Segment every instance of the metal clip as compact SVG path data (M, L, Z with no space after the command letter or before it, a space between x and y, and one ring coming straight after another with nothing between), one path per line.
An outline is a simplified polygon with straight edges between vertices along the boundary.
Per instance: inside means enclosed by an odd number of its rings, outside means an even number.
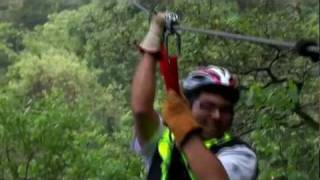
M181 50L181 38L179 33L175 30L174 26L178 25L179 23L179 18L177 14L170 12L165 16L165 28L164 39L165 45L168 51L169 51L168 43L168 39L170 35L174 35L176 40L176 45L178 54L180 54Z

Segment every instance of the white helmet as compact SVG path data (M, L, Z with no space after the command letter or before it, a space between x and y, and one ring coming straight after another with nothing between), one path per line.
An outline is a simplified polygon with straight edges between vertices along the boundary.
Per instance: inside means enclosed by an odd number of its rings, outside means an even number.
M200 68L196 70L191 72L183 82L183 89L185 96L189 99L195 92L200 91L204 89L211 92L220 94L228 100L229 100L234 103L238 101L239 97L239 91L237 81L235 75L231 74L227 69L220 67L211 65L207 67L200 67Z

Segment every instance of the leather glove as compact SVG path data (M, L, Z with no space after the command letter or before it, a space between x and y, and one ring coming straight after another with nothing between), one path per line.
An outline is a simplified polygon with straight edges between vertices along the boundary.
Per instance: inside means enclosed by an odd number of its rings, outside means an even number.
M172 90L168 90L166 99L164 102L162 111L164 118L164 122L167 127L171 130L174 135L176 143L180 148L186 143L190 136L194 134L194 133L198 133L202 130L201 129L199 125L194 118L186 100L178 95Z
M162 36L164 31L165 17L166 13L157 13L157 14L153 16L150 24L148 33L146 35L141 43L140 42L140 47L142 51L150 53L155 53L160 52L160 47Z

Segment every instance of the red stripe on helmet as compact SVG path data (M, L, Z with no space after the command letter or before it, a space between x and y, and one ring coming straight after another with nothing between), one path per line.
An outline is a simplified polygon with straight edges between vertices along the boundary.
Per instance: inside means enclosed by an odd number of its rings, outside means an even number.
M214 83L220 85L221 83L221 79L219 75L213 71L207 70L203 70L205 73L206 71L206 73L211 79Z

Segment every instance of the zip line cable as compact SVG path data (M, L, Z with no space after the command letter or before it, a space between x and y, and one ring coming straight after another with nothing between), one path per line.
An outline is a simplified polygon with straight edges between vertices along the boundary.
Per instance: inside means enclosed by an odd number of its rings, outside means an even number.
M216 36L221 37L227 39L237 40L242 41L246 41L259 44L263 44L273 46L275 46L282 49L289 49L297 51L297 48L300 44L300 42L287 42L269 39L258 37L243 35L239 34L227 33L228 32L210 30L195 28L182 26L180 25L175 25L172 27L176 30L178 30L188 32L203 34L211 36ZM305 47L304 51L300 53L301 55L308 56L308 55L302 53L306 53L305 51L309 51L307 52L313 53L313 58L312 56L313 61L319 61L320 48L316 43L312 43L308 42L307 47ZM151 11L147 9L147 8L140 4L135 0L131 0L132 4L139 9L144 12L150 14ZM319 56L317 60L317 57L314 56Z
M221 31L206 30L204 29L193 28L181 26L175 26L176 29L179 30L192 32L204 34L212 36L220 36L229 39L240 40L252 42L257 43L270 45L275 46L282 48L293 48L295 47L295 43L288 42L284 42L268 39L255 37L251 36L247 36L238 34L229 33Z
M149 14L150 12L147 8L137 2L135 1L137 0L131 0L132 4L136 7L142 11L144 11L144 12Z

